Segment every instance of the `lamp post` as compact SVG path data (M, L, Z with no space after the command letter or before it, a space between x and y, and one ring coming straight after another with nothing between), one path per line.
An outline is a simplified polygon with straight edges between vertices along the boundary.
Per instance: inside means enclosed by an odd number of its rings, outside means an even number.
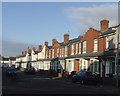
M119 61L118 63L119 57L119 39L120 27L119 29L120 26L118 26L117 33L116 31L117 39L117 44L116 57L116 79L117 87L119 87L119 80L118 75L119 71L118 73L119 67Z

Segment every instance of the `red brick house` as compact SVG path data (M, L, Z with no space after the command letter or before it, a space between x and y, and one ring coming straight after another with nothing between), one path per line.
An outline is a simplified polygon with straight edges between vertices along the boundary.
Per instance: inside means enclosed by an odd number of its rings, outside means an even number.
M112 52L116 50L116 33L119 32L118 28L120 27L118 26L109 27L109 21L105 19L104 19L100 21L100 29L98 30L94 28L89 28L86 33L82 36L78 36L78 37L73 39L69 39L69 35L68 33L64 34L64 38L63 42L58 42L54 37L52 40L52 44L53 45L49 46L47 40L44 44L44 47L41 52L45 53L44 54L43 58L39 58L36 62L43 62L39 65L43 65L48 67L43 67L43 69L45 69L50 70L48 69L56 70L57 72L57 68L59 68L64 69L70 73L73 71L75 71L77 72L81 70L89 70L93 72L96 72L102 76L107 76L106 74L112 73L110 74L116 74L115 72L116 68L115 59L115 52ZM110 71L114 69L115 69L114 72ZM115 62L111 64L110 62ZM40 47L39 49L42 47L38 46ZM40 66L39 70L41 68ZM114 60L111 59L113 58ZM113 68L110 67L112 66ZM109 43L110 42L112 43ZM110 51L111 50L113 51ZM113 61L110 61L111 60Z

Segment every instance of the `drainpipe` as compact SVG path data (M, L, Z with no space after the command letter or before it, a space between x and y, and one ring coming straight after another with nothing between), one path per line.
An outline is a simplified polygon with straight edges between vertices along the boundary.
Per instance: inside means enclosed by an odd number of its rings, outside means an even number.
M116 69L116 81L117 85L116 83L117 87L119 87L119 82L118 78L119 80L118 75L118 68L119 64L118 66L119 53L118 54L119 46L119 32L120 30L117 30L117 34L116 32L117 36L117 44L116 57L116 61L115 59L116 63L115 61ZM118 29L119 29L119 28L118 27Z

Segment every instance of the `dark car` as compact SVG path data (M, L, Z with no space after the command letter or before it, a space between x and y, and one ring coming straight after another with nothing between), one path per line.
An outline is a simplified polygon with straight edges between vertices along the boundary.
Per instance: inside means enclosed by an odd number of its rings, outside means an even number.
M24 73L29 74L35 74L36 72L35 73L35 68L33 67L29 68L30 69L26 68L24 72Z
M27 65L25 71L24 69L24 73L29 74L35 74L36 72L35 73L35 69L32 65L31 62L27 62Z
M89 71L79 71L79 72L72 76L72 82L75 83L76 82L80 82L82 84L86 84L87 83L97 85L99 79L98 79L97 75L96 75Z
M16 76L17 75L17 71L16 68L12 67L8 67L6 71L6 75L9 76Z

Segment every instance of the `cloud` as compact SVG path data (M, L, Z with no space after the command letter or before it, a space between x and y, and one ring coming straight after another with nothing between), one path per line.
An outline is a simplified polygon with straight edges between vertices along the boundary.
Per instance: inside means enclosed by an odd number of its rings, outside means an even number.
M1 41L0 44L1 46L1 42L2 44L2 49L1 49L0 50L2 50L2 54L4 56L14 56L21 55L22 51L23 51L27 50L28 46L29 48L36 47L36 45L34 44L28 44L20 42L18 42L7 40L2 40L2 42ZM1 47L0 47L0 48L1 48Z
M67 17L74 23L76 27L76 31L80 33L78 34L82 34L81 35L85 33L88 29L89 27L93 27L97 29L100 29L100 20L104 18L109 20L110 24L109 22L110 26L116 25L118 20L118 5L117 3L113 3L111 4L95 5L94 5L90 7L70 7L65 9L64 11Z

